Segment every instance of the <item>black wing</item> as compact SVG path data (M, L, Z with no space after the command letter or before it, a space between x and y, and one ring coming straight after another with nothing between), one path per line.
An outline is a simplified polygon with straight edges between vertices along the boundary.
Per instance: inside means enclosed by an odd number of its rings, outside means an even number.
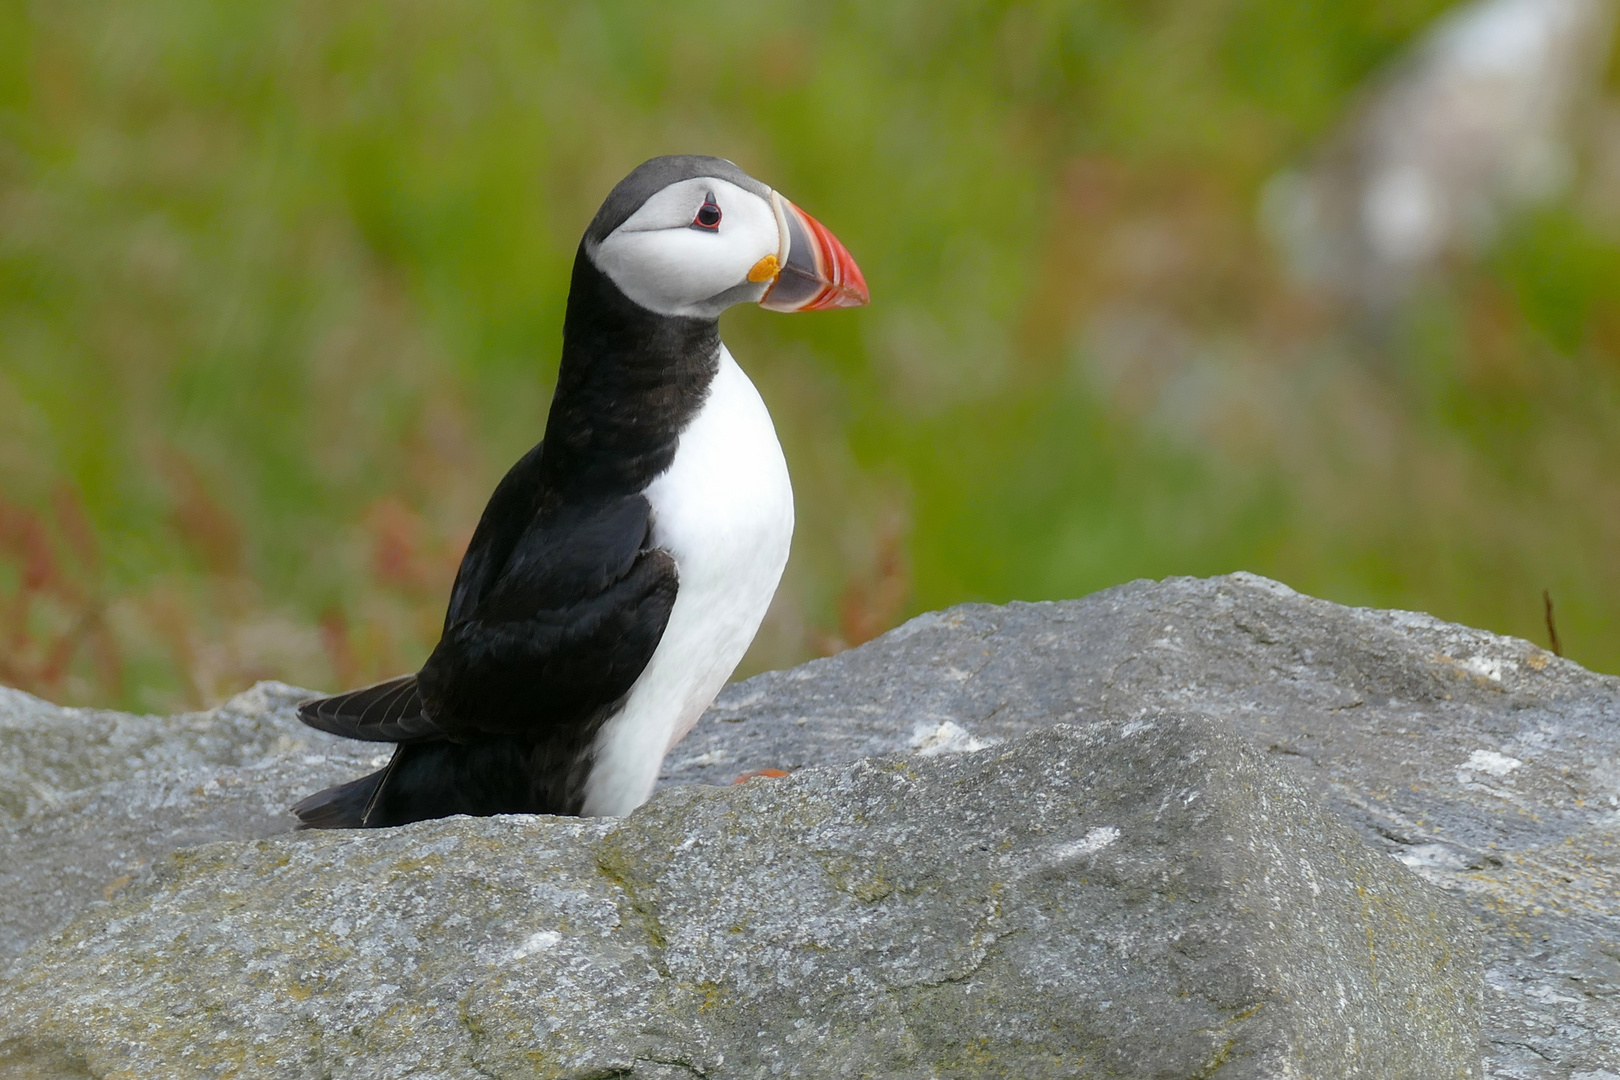
M445 629L471 615L480 600L495 581L535 516L536 495L540 487L539 469L543 440L516 462L498 484L487 503L460 563L447 608ZM299 719L318 730L358 740L388 742L423 741L445 736L423 706L414 674L299 705Z
M423 706L415 675L407 675L338 695L306 702L299 706L299 719L313 728L353 739L382 742L409 742L439 737L444 734L427 714Z
M676 569L667 553L649 549L650 506L640 493L557 509L541 517L537 503L541 446L537 446L512 467L491 496L458 571L441 640L420 673L301 705L300 720L321 730L367 741L418 742L447 738L458 742L492 734L542 735L546 730L586 725L623 697L648 663L665 629L678 587Z
M544 445L543 440L515 463L498 484L487 503L459 566L447 609L444 627L446 631L455 623L472 616L478 604L498 578L515 548L535 519L540 481L540 464Z
M418 676L418 687L427 711L449 738L457 740L491 734L537 734L589 724L622 698L644 669L664 632L678 587L675 563L665 551L649 550L650 506L640 493L580 507L562 508L533 523L514 544L500 574L485 588L470 617L453 621Z

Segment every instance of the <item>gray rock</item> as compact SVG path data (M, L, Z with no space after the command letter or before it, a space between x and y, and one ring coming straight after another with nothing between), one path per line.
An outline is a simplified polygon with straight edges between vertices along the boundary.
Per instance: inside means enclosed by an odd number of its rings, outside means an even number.
M1478 945L1468 919L1443 894L1363 843L1301 784L1212 720L1163 715L1039 731L978 754L874 759L735 788L673 787L623 821L540 818L452 819L374 833L314 833L194 848L160 861L154 873L30 952L0 992L0 1076L812 1077L1478 1077Z
M108 898L154 860L177 849L218 840L246 840L290 831L297 821L285 808L298 796L380 766L379 747L350 742L303 727L293 709L309 692L266 682L210 712L160 718L53 706L17 691L0 688L0 850L6 853L0 879L0 963L21 953L27 945L93 901Z
M1164 711L1212 715L1313 788L1366 839L1464 903L1483 929L1490 1073L1504 1080L1611 1080L1620 1073L1620 763L1620 680L1591 673L1529 644L1407 613L1353 609L1315 600L1249 574L1213 579L1131 583L1078 601L1001 607L971 605L921 617L856 651L731 686L667 763L665 784L728 783L747 770L832 764L905 750L927 755L1008 741L1057 722L1126 721ZM0 845L28 853L21 871L0 872L0 960L88 905L104 911L108 890L171 846L209 839L248 839L291 826L278 810L314 789L368 771L379 748L348 743L299 728L289 709L300 692L275 687L235 700L216 723L209 714L163 720L54 709L23 695L0 696L0 811ZM43 780L57 801L28 794Z
M727 782L738 773L765 767L787 768L914 747L925 752L1009 739L1047 724L1137 717L1165 709L1217 717L1326 795L1329 805L1367 839L1465 902L1484 929L1490 1074L1503 1080L1603 1080L1620 1067L1620 679L1597 675L1524 642L1406 612L1349 608L1304 596L1255 575L1134 582L1074 602L965 606L919 617L858 650L731 686L669 760L667 782Z
M105 710L61 708L16 690L0 687L0 817L20 818L50 810L69 794L109 782L142 776L250 764L273 754L309 749L289 709L308 693L276 683L264 683L217 710L169 717L139 716Z

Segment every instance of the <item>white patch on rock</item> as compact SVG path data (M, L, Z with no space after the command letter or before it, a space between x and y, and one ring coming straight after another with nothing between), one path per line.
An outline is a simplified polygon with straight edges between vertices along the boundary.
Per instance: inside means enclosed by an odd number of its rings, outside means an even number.
M509 961L519 961L537 953L550 950L560 942L561 936L558 932L550 930L541 930L531 935L509 955Z
M1000 739L980 739L954 722L947 720L932 728L924 724L917 726L908 745L921 756L929 757L947 754L975 752L996 744Z
M1444 843L1428 843L1410 847L1396 854L1396 859L1408 867L1414 869L1424 868L1460 871L1468 868L1468 862L1458 850Z
M1494 682L1501 682L1504 669L1517 666L1511 661L1479 655L1469 657L1460 663L1463 668L1473 674L1490 680Z
M1090 829L1081 839L1060 845L1053 850L1054 861L1062 862L1079 857L1093 855L1116 842L1120 835L1120 829L1114 826L1099 826Z
M669 770L675 771L695 767L706 767L711 765L727 763L732 760L732 756L726 749L719 749L682 759L668 766Z
M1484 772L1497 777L1502 777L1523 766L1521 760L1488 750L1475 750L1461 768L1473 771Z

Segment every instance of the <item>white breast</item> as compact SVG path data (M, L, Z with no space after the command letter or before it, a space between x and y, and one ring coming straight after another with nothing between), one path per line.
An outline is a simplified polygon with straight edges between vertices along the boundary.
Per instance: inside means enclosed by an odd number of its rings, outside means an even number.
M738 665L766 613L787 561L793 526L793 502L787 468L771 419L754 386L722 345L720 365L703 407L680 438L672 465L646 489L653 513L653 543L673 556L679 573L679 590L666 630L647 668L633 686L622 711L605 723L594 743L595 763L587 782L583 813L589 816L621 815L644 803L655 786L663 757L693 726Z

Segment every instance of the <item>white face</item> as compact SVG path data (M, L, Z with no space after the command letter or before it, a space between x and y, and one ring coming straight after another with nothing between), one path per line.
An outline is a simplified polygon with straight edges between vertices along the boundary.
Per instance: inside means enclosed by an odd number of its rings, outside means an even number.
M769 201L722 179L701 177L674 183L651 196L633 215L588 252L595 263L631 300L659 314L712 318L734 303L760 301L771 282L749 282L748 273L767 255L777 256L785 245L776 213ZM714 217L713 209L720 215L712 228L706 226Z

